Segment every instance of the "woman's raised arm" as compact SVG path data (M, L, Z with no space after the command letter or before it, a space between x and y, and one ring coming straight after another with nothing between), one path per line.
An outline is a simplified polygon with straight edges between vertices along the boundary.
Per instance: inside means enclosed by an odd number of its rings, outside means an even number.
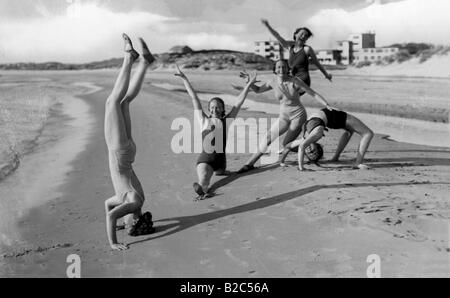
M292 41L286 41L276 30L272 28L267 19L261 19L262 24L266 27L269 31L277 40L281 45L284 48L288 48L295 43Z
M228 117L233 118L235 118L239 112L251 88L256 81L257 83L257 75L255 71L252 76L250 76L248 81L242 92L241 92L237 98L237 102L230 113L229 112Z
M321 95L315 91L311 88L305 83L300 79L293 77L294 83L296 86L304 90L307 94L311 96L328 109L332 109L331 108L325 98Z
M313 49L309 45L309 56L311 60L312 63L315 64L325 77L327 79L331 82L332 78L332 75L327 72L321 64L319 60L317 58Z
M202 111L202 114L204 118L206 116L203 111L202 106L198 97L190 82L186 76L180 69L178 65L176 65L177 71L178 72L174 75L177 76L181 78L190 97L191 97L194 109L194 110L198 110Z
M261 81L256 81L250 86L250 90L256 93L263 93L267 91L272 90L272 86L270 85L271 84L265 83L259 86L255 84ZM245 79L247 84L249 83L250 79L250 75L244 70L245 71L241 71L239 76L244 79ZM242 90L245 88L243 87L232 84L232 87L237 90Z

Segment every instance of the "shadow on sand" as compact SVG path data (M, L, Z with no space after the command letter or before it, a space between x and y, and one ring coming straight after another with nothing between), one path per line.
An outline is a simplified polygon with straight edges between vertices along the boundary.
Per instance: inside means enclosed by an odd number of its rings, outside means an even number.
M131 242L130 245L141 243L171 235L201 224L232 215L256 210L269 207L278 204L291 200L322 189L334 189L372 187L391 187L396 186L421 185L450 184L449 182L412 182L384 183L352 183L321 185L316 185L304 188L274 196L254 201L241 205L222 210L215 211L196 215L176 217L157 220L155 222L155 234L137 241Z
M389 158L365 159L365 161L372 169L383 168L399 168L406 167L429 166L450 166L450 159L444 158L409 157L405 157L403 158ZM210 187L211 191L215 193L218 189L231 183L240 178L250 175L257 174L270 170L278 168L280 164L276 163L270 165L262 166L243 174L232 173L226 177L215 182ZM331 162L326 160L320 162L317 166L311 163L305 163L308 169L316 171L331 171L354 170L353 165L354 160L345 160L337 162ZM285 163L288 165L287 170L291 167L297 167L297 161L289 161ZM450 153L450 151L437 151L442 152Z

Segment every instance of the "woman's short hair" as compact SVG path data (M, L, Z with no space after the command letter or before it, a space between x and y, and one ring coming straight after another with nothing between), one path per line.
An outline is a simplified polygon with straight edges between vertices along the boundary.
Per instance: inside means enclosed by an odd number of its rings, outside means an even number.
M305 149L305 154L308 159L312 162L317 163L323 156L323 146L318 143L312 143L307 147Z
M225 115L225 104L223 100L224 99L222 99L218 97L215 97L211 98L208 102L208 109L210 108L210 104L214 101L218 102L222 105L223 109L223 113L222 117L226 116Z
M308 36L308 38L312 37L313 35L312 31L309 28L305 27L301 27L296 29L293 35L293 39L294 41L296 40L296 36L299 31L304 30L307 32Z
M285 59L280 59L274 62L276 63L273 64L273 68L272 69L273 73L276 73L276 65L278 62L282 62L286 64L288 67L288 73L289 71L289 64L287 60Z

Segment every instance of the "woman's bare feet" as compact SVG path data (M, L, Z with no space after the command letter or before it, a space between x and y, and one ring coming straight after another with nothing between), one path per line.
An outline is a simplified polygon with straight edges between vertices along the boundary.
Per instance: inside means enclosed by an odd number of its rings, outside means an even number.
M281 153L281 155L279 159L280 166L285 166L285 160L290 151L290 149L289 148L285 148Z
M145 60L149 65L153 63L156 60L150 51L147 45L143 39L141 38L139 38L139 40L141 44L142 51L142 55Z
M370 167L364 164L359 164L357 165L356 165L352 168L356 169L365 170L371 169Z
M130 54L132 62L137 61L135 60L139 57L139 53L136 52L133 47L131 40L127 34L123 33L122 36L124 40L124 50L125 52Z

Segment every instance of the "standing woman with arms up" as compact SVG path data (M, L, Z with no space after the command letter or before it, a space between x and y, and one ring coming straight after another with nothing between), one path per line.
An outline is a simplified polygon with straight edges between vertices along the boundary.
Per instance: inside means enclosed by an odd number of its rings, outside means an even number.
M108 149L110 174L116 195L105 201L106 223L108 240L112 250L126 250L128 246L118 242L116 234L117 222L120 218L125 218L125 227L129 228L128 233L133 236L150 233L152 229L151 214L148 212L142 215L142 207L145 199L142 187L132 167L136 153L136 146L131 135L131 121L129 107L130 103L139 93L148 66L155 60L144 41L140 39L142 50L142 56L133 78L130 80L132 65L139 58L139 54L134 50L130 38L123 33L124 47L124 58L122 66L112 91L107 99L105 107L105 119L104 128L106 144Z
M300 99L300 93L307 93L323 105L327 106L328 104L322 96L313 90L305 83L301 79L289 75L288 70L288 64L286 60L280 60L276 62L274 69L274 76L273 80L269 81L264 84L260 85L253 84L251 88L257 94L272 90L274 91L275 98L279 100L280 104L280 111L278 119L272 126L269 132L266 134L265 141L261 143L258 149L246 163L237 173L244 173L254 169L256 163L266 151L269 145L281 135L286 133L283 143L283 147L295 140L301 132L303 125L307 119L307 113ZM244 71L240 75L249 81L249 75Z
M327 72L318 60L312 47L306 45L306 41L314 34L307 28L303 27L296 29L293 35L294 41L286 41L278 32L274 30L266 19L262 19L261 22L277 40L282 47L289 50L289 58L288 63L291 71L291 75L300 79L310 87L311 83L309 72L309 60L321 71L325 78L331 81L332 75ZM302 91L300 95L305 94Z

